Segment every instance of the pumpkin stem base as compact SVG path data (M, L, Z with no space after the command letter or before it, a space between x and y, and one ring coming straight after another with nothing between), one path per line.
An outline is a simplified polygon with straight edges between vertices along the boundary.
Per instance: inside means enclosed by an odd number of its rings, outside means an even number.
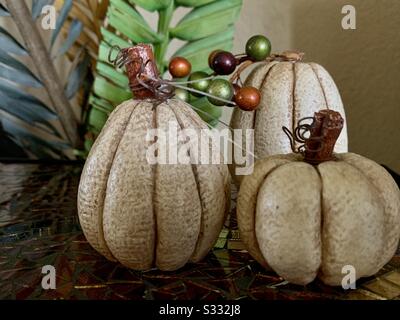
M309 163L315 165L325 161L329 161L334 159L333 152L336 142L344 126L344 120L339 112L327 109L328 110L322 110L314 114L314 120L310 127L310 136L306 139L305 144L304 160Z
M129 84L135 98L138 99L155 98L154 90L150 90L151 85L147 79L159 79L159 72L156 63L153 51L152 46L147 44L139 44L130 48L122 49L123 54L126 58L126 65L125 65L129 81ZM142 85L147 82L146 86Z

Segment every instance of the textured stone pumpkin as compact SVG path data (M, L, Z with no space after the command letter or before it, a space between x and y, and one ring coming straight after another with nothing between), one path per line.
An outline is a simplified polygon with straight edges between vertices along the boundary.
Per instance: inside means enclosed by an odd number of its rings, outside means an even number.
M89 243L98 251L110 260L118 261L128 267L139 270L157 267L162 270L176 270L189 261L195 262L201 260L213 246L223 225L228 205L229 172L225 165L157 164L149 164L147 150L153 142L146 138L149 129L155 128L167 130L171 124L176 124L179 134L181 129L188 128L198 131L207 127L189 105L177 99L169 99L162 103L155 103L154 98L128 101L119 106L110 116L106 124L91 150L85 165L79 186L78 203L79 218L84 233ZM200 153L209 145L201 146ZM190 146L188 155L195 151Z
M254 153L257 158L278 154L285 154L291 152L291 146L281 129L282 125L292 129L299 119L306 117L325 107L339 112L345 117L344 107L338 90L333 80L327 71L321 66L315 63L304 63L300 61L301 56L290 52L277 56L277 61L259 64L250 74L246 81L244 86L253 86L261 91L261 103L255 111L245 111L235 108L231 121L231 127L235 129L254 129ZM348 152L347 131L345 127L336 145L335 152ZM230 166L232 175L234 175L235 165ZM235 176L239 183L243 176Z
M257 162L253 174L243 179L238 197L238 223L241 237L251 255L261 264L270 267L288 281L297 284L307 284L317 277L329 285L340 285L343 278L342 268L348 264L355 268L357 278L373 275L389 261L397 249L400 235L400 192L395 182L385 169L371 160L352 153L335 154L335 159L312 165L304 161L303 157L297 154L271 156Z

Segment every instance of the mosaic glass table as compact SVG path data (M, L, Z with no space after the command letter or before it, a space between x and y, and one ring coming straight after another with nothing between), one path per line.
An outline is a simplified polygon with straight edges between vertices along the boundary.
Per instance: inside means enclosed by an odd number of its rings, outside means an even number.
M306 286L299 286L288 283L272 271L264 270L248 255L240 241L235 220L235 191L232 196L232 211L224 229L213 251L201 263L190 264L175 272L162 272L155 270L149 270L145 272L135 272L115 263L109 262L90 247L83 235L79 225L76 209L76 195L82 165L78 164L51 165L37 164L0 164L0 299L110 299L157 300L286 299L380 299L400 299L400 249L390 262L374 277L358 280L356 290L345 290L339 287L327 287L317 280ZM53 265L57 272L56 290L43 290L41 284L43 275L41 272L44 265Z

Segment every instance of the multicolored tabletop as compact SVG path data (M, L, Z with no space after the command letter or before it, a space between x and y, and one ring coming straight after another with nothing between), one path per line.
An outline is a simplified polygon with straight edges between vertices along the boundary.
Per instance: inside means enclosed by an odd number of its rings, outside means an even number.
M213 251L201 263L188 265L175 272L162 272L155 270L136 272L114 263L108 261L91 248L85 239L80 228L76 208L76 195L82 165L0 164L0 299L92 299L177 300L298 299L376 299L380 300L393 299L400 300L400 249L390 262L374 277L358 280L356 290L345 290L339 287L328 287L317 281L305 286L299 286L288 283L271 270L264 270L248 255L240 241L235 220L235 191L232 196L232 211L224 229ZM44 290L41 285L43 276L42 267L46 265L53 265L57 271L56 289Z

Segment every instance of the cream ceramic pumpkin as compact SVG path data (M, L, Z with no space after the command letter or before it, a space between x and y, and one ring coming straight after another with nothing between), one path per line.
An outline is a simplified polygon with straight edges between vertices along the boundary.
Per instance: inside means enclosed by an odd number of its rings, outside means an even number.
M291 152L290 144L281 129L282 125L292 129L299 119L306 117L321 109L328 107L341 113L345 117L344 107L338 90L333 80L327 71L321 66L315 63L305 63L291 58L289 51L287 58L284 53L279 58L292 61L276 61L261 63L252 71L245 82L245 86L252 86L260 90L261 96L261 103L255 111L243 111L238 108L234 110L231 121L231 128L236 129L254 129L254 153L257 159L276 154L283 154ZM342 134L338 140L335 148L336 152L348 152L347 130L345 126ZM234 177L236 165L229 166ZM236 176L237 183L241 181L242 176Z
M398 246L400 234L400 191L390 174L382 167L374 162L359 155L351 153L335 154L335 159L312 165L304 161L303 156L296 154L270 156L257 162L253 174L243 179L238 197L237 214L240 235L250 254L261 264L270 267L288 281L297 284L306 284L318 277L325 283L332 286L341 285L343 277L342 268L348 265L355 267L356 278L371 276L380 270L393 256Z
M84 233L89 243L99 252L110 260L117 261L130 268L141 270L157 267L162 270L176 270L189 261L197 262L203 258L213 246L222 228L228 208L229 198L229 173L225 164L149 164L147 150L154 141L145 138L151 128L168 129L171 124L176 124L179 133L184 129L189 128L198 131L207 127L189 105L177 99L169 99L163 102L150 98L126 101L112 113L92 148L84 167L79 186L78 203L79 218ZM209 145L201 145L200 152L205 152ZM196 152L191 145L188 151L190 155ZM179 142L178 151L183 143Z

